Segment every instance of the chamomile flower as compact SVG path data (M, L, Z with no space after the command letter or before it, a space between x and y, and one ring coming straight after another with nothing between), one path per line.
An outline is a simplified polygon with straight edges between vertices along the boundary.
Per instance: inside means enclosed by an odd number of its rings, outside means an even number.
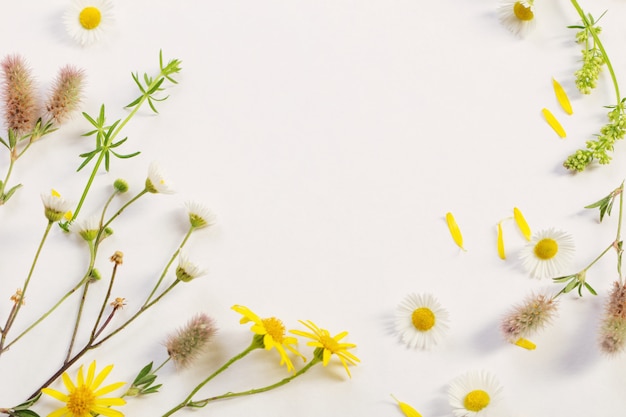
M41 197L44 207L44 213L47 219L51 222L57 222L63 219L65 215L69 212L72 206L72 203L64 199L57 191L53 189L49 194L42 194Z
M97 215L93 215L72 224L72 229L76 231L85 241L89 242L94 240L98 235L100 228L100 219Z
M152 193L157 193L170 194L174 193L173 185L166 178L163 174L160 167L157 162L153 162L149 165L148 172L148 176L145 183L146 190Z
M437 300L431 294L409 294L398 306L396 312L396 330L401 336L403 342L412 348L425 349L429 349L438 344L445 335L448 329L449 315L447 311L443 309Z
M85 377L82 365L78 372L76 385L73 383L67 373L63 373L62 380L68 392L69 393L65 394L54 389L48 388L43 388L42 392L66 404L64 406L49 414L48 417L83 417L90 416L95 413L108 417L123 417L124 415L119 411L112 409L111 406L120 406L126 404L125 400L119 397L107 398L100 398L126 384L123 382L114 383L103 387L100 387L104 380L112 370L113 365L109 365L96 375L96 364L94 360L89 367Z
M297 351L294 346L297 344L297 339L286 335L286 330L281 320L274 317L266 318L262 319L248 308L240 305L234 305L231 309L243 315L240 321L241 325L250 322L254 323L250 329L253 332L262 339L262 346L267 350L274 348L278 351L281 358L280 365L286 364L288 371L294 371L295 369L291 360L288 356L286 350L287 350L300 357L304 360L304 356Z
M179 254L179 263L176 270L176 275L177 279L183 282L189 282L194 279L207 274L207 271L203 269L195 263L191 262L185 253L181 252Z
M552 228L541 231L533 235L527 245L521 250L521 260L524 266L534 278L553 278L559 276L572 260L575 248L573 238L567 233Z
M113 21L112 11L113 7L112 3L108 0L73 0L70 7L65 15L65 24L67 32L72 38L83 46L97 42L106 31Z
M191 225L194 229L199 229L212 226L215 222L215 215L207 208L201 204L193 201L189 201L185 203L187 210L189 221Z
M498 15L501 22L505 27L518 36L523 36L535 25L534 6L534 0L503 0L498 10Z
M448 393L449 403L453 409L453 412L456 417L486 417L491 415L495 415L494 411L495 407L500 400L502 388L494 375L485 371L471 371L458 377L450 383Z

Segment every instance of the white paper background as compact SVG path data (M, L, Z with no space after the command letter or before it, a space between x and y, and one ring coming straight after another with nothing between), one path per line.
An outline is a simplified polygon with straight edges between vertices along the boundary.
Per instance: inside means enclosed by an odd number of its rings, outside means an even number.
M573 42L577 14L568 1L536 2L537 27L524 41L514 37L497 22L497 1L207 1L167 2L159 0L115 1L115 24L102 43L84 49L67 37L62 20L67 1L6 3L0 17L0 54L23 54L45 92L60 66L70 63L85 69L88 79L82 110L94 115L104 102L110 121L127 115L123 107L137 96L130 72L156 72L160 48L166 59L181 58L184 67L157 117L144 110L125 127L123 152L142 151L136 159L112 162L111 173L99 173L82 215L97 214L115 178L126 178L135 192L142 189L149 163L157 159L176 184L177 194L148 196L130 207L114 226L115 234L102 245L97 267L109 272L108 256L118 249L126 254L113 295L129 300L119 319L132 315L186 231L183 201L198 200L218 214L218 225L191 237L188 254L211 271L207 276L182 287L104 347L87 355L81 363L116 364L110 381L131 380L144 363L165 360L164 338L200 310L215 318L221 331L196 367L180 372L166 366L158 377L165 386L158 395L132 400L122 410L128 416L159 416L182 399L206 375L248 345L251 334L230 306L244 304L263 317L279 316L289 328L299 328L298 320L311 320L335 334L347 330L361 362L349 380L339 365L316 369L274 392L212 404L197 414L232 416L400 415L389 393L411 404L425 416L448 416L447 383L467 370L486 369L496 374L504 387L504 416L611 416L624 407L625 357L606 357L599 352L596 334L608 288L616 277L614 255L609 253L588 275L600 297L563 297L555 324L534 338L538 350L529 352L504 343L499 333L499 319L533 291L556 289L549 281L530 280L516 259L524 240L511 222L503 225L509 258L504 263L496 255L496 223L520 206L534 231L555 226L573 234L578 252L570 273L583 268L615 238L616 218L598 224L597 213L582 208L607 194L624 180L625 145L617 144L613 163L572 176L560 164L606 123L604 105L615 104L608 72L604 70L594 95L582 97L575 89L572 73L579 67L580 47ZM89 172L75 173L79 154L91 150L93 139L80 137L90 126L79 116L37 145L19 162L12 178L25 185L0 212L1 290L0 317L7 317L10 295L23 282L45 225L39 196L52 188L77 201ZM78 300L76 296L0 360L0 407L13 406L21 401L61 365ZM16 327L23 328L81 278L88 261L85 245L53 228ZM392 329L395 306L410 292L434 294L451 315L451 329L443 344L429 352L406 349ZM277 353L259 350L205 387L206 396L263 386L287 376L277 365ZM622 1L583 2L584 9L598 17L606 9L602 36L620 81L626 71ZM554 98L550 77L556 77L570 94L575 115L565 116ZM460 251L451 239L443 218L453 211L465 237L467 252ZM539 114L542 107L550 108L569 133L566 140L559 139ZM48 398L36 407L44 416L60 404ZM3 152L0 165L5 171L8 157ZM104 292L104 281L90 295ZM302 343L301 350L309 357L312 351ZM87 307L97 310L96 298Z

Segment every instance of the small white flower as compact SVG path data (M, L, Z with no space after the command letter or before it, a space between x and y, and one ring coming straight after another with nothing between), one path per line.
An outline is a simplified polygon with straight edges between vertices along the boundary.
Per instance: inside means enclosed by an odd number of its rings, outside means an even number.
M497 414L497 404L500 400L502 388L495 376L488 372L484 371L471 371L458 377L450 383L448 393L449 402L456 417L488 417Z
M212 226L215 222L215 215L207 208L203 205L199 203L191 201L187 201L185 205L187 209L189 219L191 226L197 229L208 227Z
M179 254L179 263L176 272L177 279L184 282L188 282L196 278L207 274L207 271L201 268L196 264L190 261L186 255L181 251Z
M100 218L96 215L89 217L85 218L72 224L71 228L77 232L84 240L89 241L94 240L97 236L100 229Z
M521 260L524 266L534 278L554 278L559 276L572 260L575 248L572 237L566 233L552 228L547 230L543 230L533 235L530 241L521 251Z
M498 13L499 19L504 26L516 35L523 37L532 29L535 23L533 0L502 0L501 5L498 9Z
M431 294L409 294L398 306L396 312L396 331L401 335L402 341L412 348L429 349L433 346L437 345L445 335L448 329L449 315L447 311L441 307L438 301Z
M72 38L83 46L91 44L98 41L106 31L113 21L112 11L113 7L109 0L73 0L71 5L65 15L65 24L67 32Z
M152 162L149 167L148 172L148 176L146 180L146 188L149 192L153 193L157 193L170 194L174 193L173 184L167 181L162 173L160 166L156 162Z
M47 219L52 222L56 222L62 220L65 215L69 212L73 204L61 197L61 196L56 190L52 190L50 194L42 194L41 197L44 207L44 213Z

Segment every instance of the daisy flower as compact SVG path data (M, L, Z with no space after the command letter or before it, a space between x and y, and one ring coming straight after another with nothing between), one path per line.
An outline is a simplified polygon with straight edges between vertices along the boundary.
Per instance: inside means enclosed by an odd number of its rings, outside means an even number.
M333 353L339 358L347 373L351 377L348 364L355 366L360 360L347 350L357 347L355 344L347 343L340 343L340 340L347 336L348 332L344 331L332 337L328 330L320 328L310 321L299 321L305 326L313 332L311 333L296 330L292 330L291 333L314 340L308 343L308 345L316 348L314 352L315 356L323 361L323 366L327 366Z
M42 392L66 404L62 407L48 415L48 417L86 417L91 415L91 413L95 413L108 417L123 417L124 414L109 407L114 406L120 406L126 404L126 401L121 398L100 398L126 384L123 382L118 382L102 387L100 387L104 380L112 370L113 365L106 366L98 375L95 374L96 368L96 363L95 361L90 364L86 377L84 374L82 365L78 372L76 385L72 382L67 372L63 373L62 380L68 392L67 395L61 392L50 388L43 388Z
M428 349L439 343L448 329L449 317L448 312L440 306L439 302L431 294L409 294L398 306L396 312L396 331L401 335L402 341L412 348Z
M215 216L210 210L200 203L190 201L185 203L190 223L193 228L198 229L209 227L213 225L215 221Z
M179 263L177 267L176 272L177 279L184 282L188 282L196 278L207 274L207 271L203 269L199 266L189 260L185 253L181 252L179 254Z
M152 193L157 193L170 194L174 193L173 184L166 180L166 179L162 172L160 166L156 162L152 162L149 166L148 171L148 176L145 183L146 190Z
M523 36L535 25L534 12L534 0L503 0L500 7L498 9L498 17L502 24L513 33L519 36Z
M494 407L500 399L502 389L495 376L485 371L472 371L458 377L450 383L448 392L449 402L456 417L482 417L494 415Z
M281 359L280 365L286 364L288 371L294 371L295 369L285 349L300 357L304 360L304 356L301 354L291 345L297 345L297 339L293 337L285 337L285 327L280 319L273 317L262 319L248 308L240 305L234 305L231 309L243 315L240 321L241 325L252 321L254 323L250 330L262 338L263 345L266 350L270 350L274 348L279 352Z
M44 207L44 213L47 219L51 222L57 222L63 219L65 215L69 212L73 204L62 198L60 193L53 189L52 189L50 194L42 194L41 197Z
M534 234L529 242L523 249L521 253L521 259L524 266L530 273L532 277L540 279L543 278L551 278L559 276L563 270L573 258L574 248L573 238L568 233L553 229L547 229Z
M113 21L112 11L113 7L109 0L73 0L70 7L65 15L65 24L67 32L72 38L83 46L91 44L98 41L106 31Z
M84 240L89 242L94 240L98 235L100 228L100 217L95 215L82 219L77 222L72 224L72 227Z

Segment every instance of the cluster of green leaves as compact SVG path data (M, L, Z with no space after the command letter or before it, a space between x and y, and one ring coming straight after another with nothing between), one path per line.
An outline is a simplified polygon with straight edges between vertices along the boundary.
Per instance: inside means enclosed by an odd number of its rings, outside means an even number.
M156 373L155 375L156 370L152 371L153 362L151 362L142 369L134 380L131 386L127 391L125 395L128 396L134 396L150 394L158 392L158 391L162 384L153 385L157 377Z
M40 392L38 395L19 405L10 409L6 410L0 410L4 413L12 417L41 417L37 413L29 409L42 397Z
M561 291L557 295L568 293L576 289L578 290L578 294L582 297L582 291L583 287L587 289L592 295L597 295L597 292L586 281L586 272L584 269L582 272L565 276L553 278L553 282L558 283L567 283Z
M125 154L119 153L113 149L117 148L127 141L127 137L116 141L117 137L125 126L135 115L146 101L153 112L158 113L155 103L166 100L168 96L161 97L160 93L164 90L164 82L168 81L174 85L178 82L171 77L181 71L181 61L177 59L170 60L165 66L161 50L159 56L159 74L153 78L146 73L140 78L139 73L131 73L132 77L140 91L140 95L125 107L132 110L123 120L119 119L109 125L107 121L104 103L100 108L99 115L95 117L83 112L84 117L94 128L82 136L95 136L95 148L79 156L84 159L77 169L78 172L95 159L95 163L90 176L77 206L73 212L72 221L59 223L63 229L68 230L71 222L76 219L85 200L95 177L103 161L106 172L109 172L111 156L121 159L127 159L139 155L138 151Z

